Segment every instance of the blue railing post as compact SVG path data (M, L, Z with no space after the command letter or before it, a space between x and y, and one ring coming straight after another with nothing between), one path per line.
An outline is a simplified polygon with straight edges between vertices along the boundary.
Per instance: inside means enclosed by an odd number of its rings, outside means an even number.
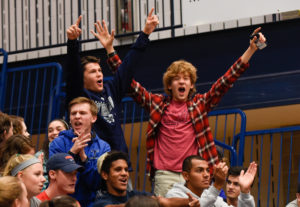
M3 57L3 61L2 65L0 81L0 110L2 111L4 110L5 96L5 91L6 81L7 65L8 55L6 51L4 49L0 48L0 53L2 53Z

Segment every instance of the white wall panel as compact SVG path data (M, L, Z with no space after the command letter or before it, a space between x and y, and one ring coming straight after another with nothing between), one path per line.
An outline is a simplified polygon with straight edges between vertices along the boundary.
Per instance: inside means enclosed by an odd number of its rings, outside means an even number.
M183 23L188 26L193 25L208 24L206 23L220 22L237 19L250 17L261 16L276 13L289 11L296 10L300 9L300 1L298 0L240 0L200 0L194 1L182 0L183 10Z
M17 50L22 50L23 48L23 27L22 16L22 12L23 6L22 8L22 3L18 3L16 6L16 10L17 16L16 20L17 24L17 41L16 39L17 46Z
M50 16L50 20L51 22L49 30L51 36L51 40L50 45L58 44L58 40L57 35L58 34L57 27L57 14L58 16L56 6L57 6L56 1L50 1L49 4L50 2L50 7L51 11Z
M29 14L28 28L29 34L28 34L29 48L33 48L37 47L37 36L36 19L37 21L36 7L35 0L28 0L28 16Z
M9 15L10 25L9 37L10 47L9 49L13 51L16 50L16 43L15 39L16 41L15 35L16 37L15 24L16 26L15 21L16 23L15 16L15 3L14 1L10 1L9 11L10 11Z
M165 27L167 27L171 26L171 12L170 12L171 10L170 1L164 1L164 21Z
M3 23L2 28L3 33L2 34L3 45L2 46L4 50L8 51L9 48L8 47L9 36L8 25L8 3L7 1L3 1L2 6L3 6L2 9L2 19Z
M44 21L44 25L43 29L44 31L42 35L43 35L43 39L45 46L47 46L51 44L50 41L51 32L50 27L50 19L51 17L49 12L50 12L49 10L50 6L49 2L50 0L46 1L44 1L43 8Z

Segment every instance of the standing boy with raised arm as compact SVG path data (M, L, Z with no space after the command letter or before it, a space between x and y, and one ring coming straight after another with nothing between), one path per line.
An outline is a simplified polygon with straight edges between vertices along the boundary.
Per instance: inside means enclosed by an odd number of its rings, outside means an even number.
M133 79L131 86L131 95L135 101L149 112L150 116L147 131L147 139L146 143L147 151L147 169L155 180L154 193L157 195L164 196L174 183L180 182L184 181L181 175L181 164L187 156L200 154L207 161L212 169L213 164L218 163L217 153L208 120L208 114L220 101L223 96L233 84L244 72L249 66L249 61L258 48L256 43L264 44L266 40L264 36L259 32L261 28L257 28L252 34L258 34L250 41L250 45L241 57L229 68L227 72L214 83L209 91L203 94L196 93L195 85L197 77L197 69L189 62L182 60L176 61L171 64L163 76L164 89L167 96L163 94L153 94L149 92ZM110 58L111 68L119 64L112 62Z
M82 17L80 16L75 24L69 27L67 31L68 40L67 47L67 59L66 66L64 69L66 73L66 102L67 104L73 99L80 96L84 96L93 100L96 104L98 109L97 120L93 127L98 136L109 143L112 149L122 151L128 154L128 149L124 137L120 122L121 106L121 100L128 91L132 79L135 72L135 68L134 66L140 58L149 42L148 36L153 32L158 23L158 19L156 15L152 15L154 9L152 9L147 18L145 26L138 38L131 48L120 67L111 80L110 80L103 84L103 73L100 65L100 61L97 57L89 56L84 57L80 60L79 52L80 50L78 39L81 33L79 26ZM92 32L100 41L104 45L111 45L114 38L114 31L111 35L107 32L107 28L103 20L103 29L100 23L95 25L99 34ZM112 47L108 48L106 47L109 57L115 56L115 52Z

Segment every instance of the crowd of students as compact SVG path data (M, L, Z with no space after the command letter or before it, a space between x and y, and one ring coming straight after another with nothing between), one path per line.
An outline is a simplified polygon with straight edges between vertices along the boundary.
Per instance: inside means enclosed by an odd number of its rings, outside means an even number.
M203 94L196 93L195 85L197 78L197 70L192 64L184 60L175 61L168 68L163 77L165 94L151 94L134 79L138 63L149 44L149 36L155 29L159 22L153 8L148 16L143 30L122 62L113 47L114 30L110 34L104 21L95 23L96 32L91 31L107 51L109 65L114 75L112 79L104 83L99 59L91 56L80 58L80 45L77 39L81 36L80 22L82 18L81 15L73 26L68 27L67 59L64 69L66 76L66 105L69 113L70 127L63 119L55 119L49 123L47 136L41 150L36 153L23 118L0 112L0 206L45 207L70 206L74 207L85 206L105 207L114 206L227 206L255 206L255 202L250 190L257 171L257 164L252 162L246 170L240 167L228 167L226 163L219 159L208 122L208 113L218 104L222 97L249 66L249 60L258 48L257 44L264 44L266 40L259 28L254 31L249 46L239 59L214 83L209 91ZM131 165L127 155L128 150L121 127L120 119L122 98L129 93L135 101L149 112L150 118L147 130L147 169L154 181L154 194L132 190L129 174L131 170Z

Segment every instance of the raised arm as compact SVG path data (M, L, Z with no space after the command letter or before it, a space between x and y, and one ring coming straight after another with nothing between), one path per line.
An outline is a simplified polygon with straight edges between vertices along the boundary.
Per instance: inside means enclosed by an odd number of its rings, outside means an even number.
M81 34L81 29L79 27L82 17L81 15L80 15L75 24L71 25L67 30L67 36L69 40L76 40Z
M253 197L250 193L251 186L254 180L257 170L257 165L255 162L251 162L249 166L246 173L243 171L241 171L239 178L239 183L241 191L241 192L238 198L238 207L255 207L255 202Z
M246 51L244 53L241 57L242 64L243 63L245 64L248 63L252 56L257 50L258 48L256 44L257 38L255 35L254 37L251 41L250 39L250 44ZM255 29L253 33L254 34L259 34L259 37L258 42L263 43L267 42L266 41L266 38L264 36L261 32L258 32L262 29L261 28L260 26L259 28Z
M246 70L249 66L249 61L252 56L258 48L257 49L256 43L257 37L255 36L251 41L250 39L250 44L248 48L240 58L228 69L226 73L222 76L213 84L211 88L208 92L204 94L204 98L206 110L208 112L219 103L224 94L232 87L234 83ZM264 34L259 33L260 29L261 28L256 28L258 29L254 30L254 34L258 33L259 35L259 40L257 40L261 43L265 43L266 39L263 35Z
M73 99L77 97L82 96L84 92L83 91L84 84L83 83L83 73L81 69L81 64L79 52L80 48L79 42L77 40L81 34L81 30L79 27L82 17L80 15L75 24L71 25L66 31L68 39L67 44L67 54L65 67L63 67L64 71L66 75L66 99L65 106L67 110L68 106L68 103Z
M113 30L111 31L111 35L109 32L106 24L104 20L102 20L102 26L101 23L99 20L95 23L94 23L97 33L95 33L92 29L91 32L100 42L102 46L106 49L108 55L109 54L114 52L114 50L113 43L115 31Z
M104 22L102 22L102 26L99 21L95 24L97 33L91 32L99 39L100 43L104 46L108 53L109 58L109 62L113 71L117 68L113 79L107 82L106 86L109 87L112 92L116 97L113 97L120 102L125 95L128 91L135 72L138 68L137 67L139 60L141 60L144 52L149 43L149 39L148 37L154 30L158 23L158 19L156 15L153 15L154 8L152 9L149 14L147 18L146 24L144 29L139 36L136 41L131 47L129 51L121 64L118 56L114 52L110 53L108 52L114 51L113 44L114 34L109 34L108 30ZM110 61L110 59L114 60L116 61Z
M152 8L148 15L145 26L143 30L143 32L148 35L149 35L154 31L156 27L159 23L158 17L155 15L153 15L154 9L155 8Z
M241 190L242 193L250 193L251 186L254 180L257 170L257 164L255 162L251 162L249 166L246 172L245 172L242 170L239 177L239 183Z
M102 20L102 25L99 20L94 24L97 32L96 34L92 29L91 33L99 40L101 44L105 49L107 53L108 57L107 63L114 74L117 71L122 62L120 58L116 52L113 46L113 43L115 31L113 30L111 31L111 35L109 32L106 24L104 20ZM143 33L149 35L154 31L156 27L159 22L157 15L153 15L154 9L155 8L152 8L147 18L145 26L143 30Z

